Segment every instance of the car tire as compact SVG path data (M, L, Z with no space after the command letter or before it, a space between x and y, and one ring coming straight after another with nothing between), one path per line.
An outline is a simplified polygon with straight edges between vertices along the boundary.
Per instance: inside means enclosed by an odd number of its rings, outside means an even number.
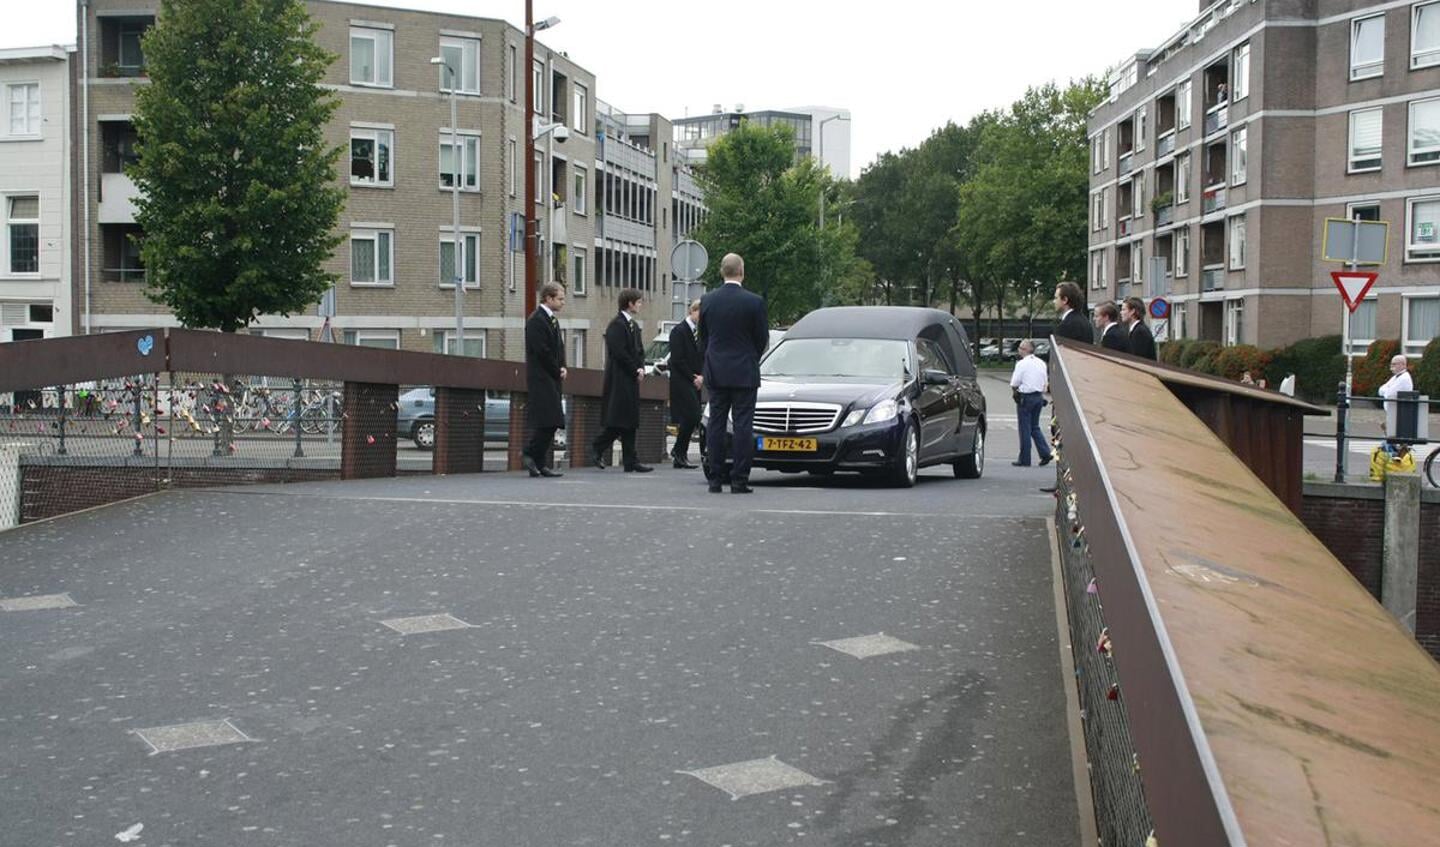
M423 420L416 423L412 432L412 439L418 449L428 451L433 450L435 446L435 424L433 420Z
M915 486L919 468L918 428L912 419L905 417L900 437L900 449L888 475L891 485L895 487L907 488Z
M983 475L984 461L985 432L983 427L977 425L972 443L972 448L971 452L956 459L953 465L955 478L966 479L978 479Z

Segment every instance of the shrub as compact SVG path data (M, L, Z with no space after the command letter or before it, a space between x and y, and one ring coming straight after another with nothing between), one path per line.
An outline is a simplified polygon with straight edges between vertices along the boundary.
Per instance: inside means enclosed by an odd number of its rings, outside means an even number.
M1183 367L1199 370L1196 366L1197 361L1207 358L1212 358L1220 350L1220 345L1213 341L1203 340L1196 340L1182 352L1179 363Z
M1215 374L1230 380L1240 380L1243 374L1248 371L1256 381L1266 377L1266 370L1272 355L1252 345L1236 345L1221 349L1214 359Z
M1358 396L1373 396L1390 377L1390 361L1400 350L1399 340L1380 339L1372 342L1367 349L1366 355L1353 363L1353 393Z
M1160 362L1179 367L1181 358L1185 350L1194 343L1194 339L1175 339L1164 343L1159 346L1158 357Z
M1416 390L1429 396L1432 400L1432 410L1440 401L1440 335L1431 340L1425 348L1419 361L1412 366L1412 377L1414 378Z
M1285 376L1293 373L1296 377L1296 395L1312 402L1328 402L1333 400L1337 386L1344 378L1345 364L1341 349L1341 338L1338 334L1301 340L1290 346L1271 352L1271 362L1266 372L1269 385L1277 387Z

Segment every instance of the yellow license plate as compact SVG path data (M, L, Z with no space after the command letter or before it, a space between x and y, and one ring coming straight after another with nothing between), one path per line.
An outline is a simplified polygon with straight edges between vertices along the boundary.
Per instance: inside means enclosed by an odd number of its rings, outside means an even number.
M807 438L760 437L758 446L762 451L797 452L814 452L819 448L817 439Z

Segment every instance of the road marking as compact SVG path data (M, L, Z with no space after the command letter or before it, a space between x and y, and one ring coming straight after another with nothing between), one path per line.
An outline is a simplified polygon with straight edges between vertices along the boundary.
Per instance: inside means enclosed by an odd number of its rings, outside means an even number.
M11 612L58 609L75 607L79 605L67 593L38 595L0 599L0 611Z
M791 788L826 785L828 781L819 779L799 769L781 762L773 754L771 757L718 766L692 771L676 771L681 774L692 776L729 794L733 801L748 796Z
M403 635L419 634L468 628L473 626L447 613L406 617L381 620L381 624Z
M248 742L253 740L231 724L227 718L219 721L181 724L134 730L135 734L152 747L152 754L202 747Z
M921 649L919 646L881 633L869 635L829 641L811 642L818 646L824 646L860 659Z

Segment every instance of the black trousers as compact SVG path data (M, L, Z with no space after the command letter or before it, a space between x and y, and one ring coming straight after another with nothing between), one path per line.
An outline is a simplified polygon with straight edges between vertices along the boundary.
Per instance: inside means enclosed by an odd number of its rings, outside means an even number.
M554 434L560 428L556 427L537 427L532 430L532 435L524 450L524 455L531 457L537 467L552 467Z
M614 442L617 438L621 441L623 467L629 468L639 465L636 448L636 428L606 427L592 444L593 452L608 460Z
M730 474L731 484L748 482L755 449L753 430L753 421L757 392L756 388L728 388L710 387L710 423L707 430L707 456L711 466L722 478L726 457L724 446L727 418L733 418L733 436L730 457L733 464Z
M691 440L699 420L686 420L677 424L677 432L676 441L672 453L672 457L678 459L687 459Z

